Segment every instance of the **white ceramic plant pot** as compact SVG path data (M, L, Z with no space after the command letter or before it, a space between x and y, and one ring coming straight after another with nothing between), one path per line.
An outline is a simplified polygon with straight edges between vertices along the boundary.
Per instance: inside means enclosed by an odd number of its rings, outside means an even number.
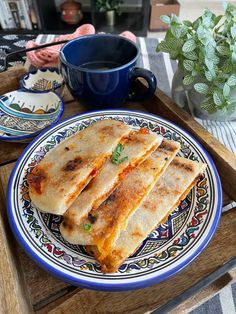
M226 111L222 110L210 115L207 111L201 109L200 105L204 99L204 95L200 94L196 92L192 84L187 86L183 84L183 75L180 69L177 69L173 77L171 93L172 93L172 98L176 104L177 104L182 108L186 110L194 116L198 118L205 119L213 120L222 121L236 120L236 109L231 115ZM236 88L231 92L231 96L233 96L236 100Z

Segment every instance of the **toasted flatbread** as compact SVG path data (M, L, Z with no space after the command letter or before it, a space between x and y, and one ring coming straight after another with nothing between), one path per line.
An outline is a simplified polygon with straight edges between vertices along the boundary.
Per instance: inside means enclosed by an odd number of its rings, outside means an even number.
M164 222L172 211L179 205L180 201L184 199L196 182L199 175L205 170L206 164L196 162L180 157L176 157L169 166L163 175L159 179L154 187L146 199L136 211L130 220L125 231L122 232L116 242L111 253L101 260L99 250L93 249L97 259L101 262L101 270L104 272L115 272L127 258L135 252L137 248L141 245L143 240L159 225Z
M126 226L130 217L140 205L158 179L179 150L180 146L177 142L164 140L154 153L133 171L127 176L126 176L118 187L101 206L94 211L91 211L87 220L82 224L80 226L63 221L60 228L61 234L68 242L78 244L93 244L97 246L103 257L104 257L110 253L113 245L118 237L121 231L126 229ZM90 230L87 230L90 225Z
M64 213L64 221L68 224L81 224L87 218L90 211L99 207L102 203L114 190L126 175L131 172L134 168L143 162L162 142L162 137L152 132L147 133L142 130L130 133L129 137L125 141L123 145L122 158L126 159L122 162L117 164L112 162L112 159L108 159L99 173L87 186L72 204L68 210Z
M111 120L103 120L97 122L80 132L64 141L51 150L27 176L27 180L29 185L29 192L32 203L41 211L56 214L62 215L72 203L75 199L103 165L108 157L110 157L113 151L121 139L126 136L132 131L131 127L119 121Z

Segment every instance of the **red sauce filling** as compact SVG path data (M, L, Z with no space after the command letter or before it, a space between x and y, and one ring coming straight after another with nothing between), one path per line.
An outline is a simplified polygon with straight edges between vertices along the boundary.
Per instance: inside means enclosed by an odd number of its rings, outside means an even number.
M95 177L98 171L99 170L95 169L91 171L90 176Z
M149 130L146 128L140 128L139 132L142 134L149 134Z

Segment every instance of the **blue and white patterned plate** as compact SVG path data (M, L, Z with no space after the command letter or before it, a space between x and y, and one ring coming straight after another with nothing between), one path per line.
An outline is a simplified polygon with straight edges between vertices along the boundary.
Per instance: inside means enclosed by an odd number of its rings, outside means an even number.
M166 279L185 267L199 255L209 242L213 235L220 219L222 202L222 191L218 174L211 158L201 145L189 134L172 123L153 115L137 112L115 110L93 112L70 118L47 130L33 141L22 154L15 166L10 179L8 189L8 212L10 224L17 239L28 254L43 268L59 278L72 284L92 289L113 291L137 289L154 284ZM180 155L190 159L207 163L208 167L193 189L163 224L150 235L136 253L125 262L115 274L104 274L100 272L99 265L93 258L87 254L83 246L74 245L70 244L63 239L59 231L60 216L41 213L33 208L29 196L26 175L47 153L62 141L100 119L113 119L120 120L136 128L145 127L163 136L167 139L172 139L181 143L181 150Z
M61 118L64 111L64 102L60 96L53 92L42 93L33 93L20 89L18 89L0 96L0 140L16 142L28 142L38 135L42 130L51 125L55 125L59 120Z

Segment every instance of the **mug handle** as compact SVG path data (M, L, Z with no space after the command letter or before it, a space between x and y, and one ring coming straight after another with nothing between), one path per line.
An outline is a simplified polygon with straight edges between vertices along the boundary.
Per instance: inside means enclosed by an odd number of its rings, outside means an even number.
M143 100L153 95L155 92L157 85L157 83L155 75L150 71L149 70L137 67L135 67L131 69L129 73L129 79L131 84L138 78L140 77L145 79L146 80L148 84L148 88L146 92L139 94L131 90L130 94L128 96L128 100L133 101L138 101Z

